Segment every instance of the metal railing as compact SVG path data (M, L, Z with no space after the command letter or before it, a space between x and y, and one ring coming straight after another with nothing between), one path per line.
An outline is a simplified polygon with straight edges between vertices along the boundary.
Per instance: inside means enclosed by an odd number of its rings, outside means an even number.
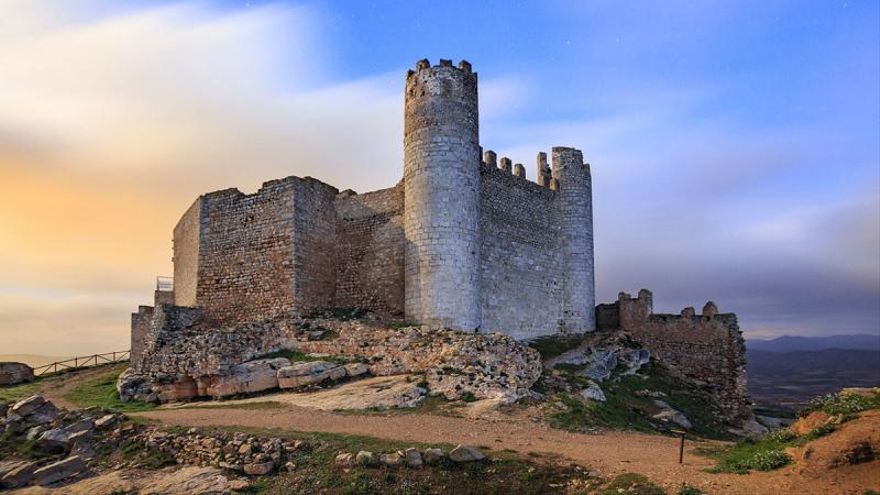
M125 350L85 356L80 356L39 366L34 368L34 375L39 376L51 373L57 373L61 371L121 362L130 360L130 350Z

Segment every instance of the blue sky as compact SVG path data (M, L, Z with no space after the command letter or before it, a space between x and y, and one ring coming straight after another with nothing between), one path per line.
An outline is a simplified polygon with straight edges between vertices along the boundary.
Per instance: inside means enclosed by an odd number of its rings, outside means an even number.
M152 276L170 272L170 231L182 212L202 192L229 187L252 191L263 181L288 175L311 175L339 187L365 191L393 185L401 177L402 87L405 71L421 58L469 59L480 76L482 145L523 164L534 179L534 154L559 144L582 148L594 174L598 292L602 301L614 300L618 291L654 290L657 309L673 312L714 299L722 310L736 311L748 337L880 332L880 3L875 1L437 2L422 1L268 2L137 2L0 0L0 64L7 68L0 84L0 176L8 187L0 207L0 256L18 261L0 277L0 335L10 352L29 352L49 334L62 354L126 345L128 313L149 300Z

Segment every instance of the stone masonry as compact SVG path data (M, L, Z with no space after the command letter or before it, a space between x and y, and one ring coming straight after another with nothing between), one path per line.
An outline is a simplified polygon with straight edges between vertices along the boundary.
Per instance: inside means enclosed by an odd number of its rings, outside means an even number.
M156 292L157 303L199 308L205 321L217 327L264 321L294 313L304 316L332 308L360 308L432 327L482 333L503 332L520 340L559 333L584 333L595 329L591 176L580 151L572 148L552 148L552 172L545 153L539 153L536 183L527 179L524 166L490 151L482 153L479 138L477 75L466 60L455 66L447 59L434 66L422 59L406 76L403 179L392 188L362 194L339 190L315 179L291 177L267 182L253 195L230 189L203 194L183 215L173 232L174 292ZM142 345L143 333L154 313L144 306L132 318L132 346L135 356Z
M599 330L621 329L650 351L652 356L693 382L703 386L714 395L727 416L726 420L735 423L751 416L746 387L746 366L744 341L734 313L720 313L715 303L710 301L705 304L701 315L696 313L693 307L684 308L679 315L653 313L653 295L648 289L641 289L635 299L626 293L620 293L616 303L599 305L596 312Z

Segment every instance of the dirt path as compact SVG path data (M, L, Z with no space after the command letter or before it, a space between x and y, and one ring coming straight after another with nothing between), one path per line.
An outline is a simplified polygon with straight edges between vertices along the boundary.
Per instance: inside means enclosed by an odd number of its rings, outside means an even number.
M364 435L387 439L425 443L463 443L495 449L510 449L523 453L535 452L560 455L598 471L606 477L626 472L640 473L675 493L683 483L698 487L711 494L749 495L794 493L803 494L862 494L867 487L854 485L848 478L853 474L850 468L842 469L818 481L795 473L792 467L768 473L754 473L749 475L711 474L703 471L712 466L711 460L691 454L692 443L686 451L684 464L677 464L677 438L628 432L608 432L594 435L571 433L550 428L528 418L516 416L494 421L414 413L388 416L342 414L288 405L272 409L199 408L159 410L136 414L171 425L202 426L237 426ZM852 467L859 469L877 469L879 460L871 463Z
M70 409L78 407L63 397L80 384L92 379L110 374L115 373L114 365L101 365L61 375L42 386L39 391L45 398L51 401L58 406Z

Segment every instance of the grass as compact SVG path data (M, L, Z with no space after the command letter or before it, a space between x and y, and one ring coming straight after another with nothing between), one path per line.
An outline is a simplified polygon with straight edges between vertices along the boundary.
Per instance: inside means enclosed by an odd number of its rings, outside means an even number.
M320 357L310 356L298 351L288 350L284 349L256 357L253 359L264 359L285 358L292 362L312 362L317 361L332 360L332 358L326 357Z
M876 393L869 397L857 395L843 395L838 393L836 394L829 394L817 397L811 400L808 406L801 414L803 416L815 411L821 411L831 415L849 415L872 409L880 409L880 393Z
M16 385L0 387L0 402L11 401L17 401L35 394L39 392L39 390L51 379L45 378L38 378L31 382Z
M650 481L645 476L635 473L624 473L613 479L604 489L601 493L603 495L618 495L622 493L630 495L667 495L664 490Z
M555 335L534 339L527 342L529 346L537 350L540 354L542 360L547 360L551 358L556 357L579 346L583 343L584 339L583 335L572 335L568 336L560 335Z
M557 395L563 406L562 410L551 415L549 419L551 426L572 431L587 431L597 428L632 430L644 432L663 432L678 428L677 425L659 422L650 417L660 411L654 403L655 398L636 395L639 390L662 392L667 395L661 399L685 415L694 424L690 432L700 437L726 440L734 438L721 420L718 408L710 396L670 374L664 367L653 362L642 368L638 375L623 376L618 380L605 381L601 385L606 397L606 402L586 402L567 394ZM557 367L558 371L577 388L585 388L589 383L587 379L578 375L579 368Z
M65 399L82 408L99 407L124 412L132 412L149 410L155 408L155 404L142 402L122 402L119 398L116 388L116 382L119 375L127 368L127 364L113 365L100 374L83 381L64 395Z

